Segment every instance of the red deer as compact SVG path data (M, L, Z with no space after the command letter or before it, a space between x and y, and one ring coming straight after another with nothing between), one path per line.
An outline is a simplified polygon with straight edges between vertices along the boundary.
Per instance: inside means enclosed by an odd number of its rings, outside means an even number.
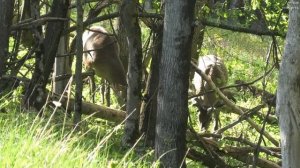
M126 74L122 63L119 57L119 47L116 39L113 35L109 35L103 27L97 26L98 27L93 27L83 33L83 38L82 36L84 53L83 56L83 63L87 69L93 69L98 76L106 80L111 84L114 91L123 91L123 95L127 84L126 79Z
M204 93L211 90L213 90L212 89L207 82L202 79L200 75L196 73L193 80L193 83L195 87L197 94L201 92L205 94L198 99L198 101L200 108L199 120L201 125L201 129L203 129L207 130L209 123L211 120L212 111L217 104L219 100L218 95L215 94L217 93L212 92ZM227 69L222 60L218 57L214 55L207 55L199 58L198 67L201 71L205 72L205 74L209 76L216 85L217 87L221 87L226 85L228 81L228 74ZM217 129L218 125L218 121L215 121L215 129ZM216 116L217 114L219 112L216 112Z

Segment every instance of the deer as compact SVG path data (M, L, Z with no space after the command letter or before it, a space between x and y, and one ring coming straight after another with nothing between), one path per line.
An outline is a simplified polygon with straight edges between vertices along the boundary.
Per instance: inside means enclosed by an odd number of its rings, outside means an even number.
M196 73L195 74L193 80L193 84L195 88L197 94L203 93L203 95L198 98L195 99L197 103L196 102L198 109L199 107L199 115L200 129L203 130L207 130L210 122L211 122L212 118L212 114L214 111L215 119L215 123L214 130L218 130L218 118L219 112L214 110L218 105L220 103L220 99L216 93L210 90L212 90L212 89L206 81L202 79L200 75ZM215 83L217 87L222 87L226 85L228 81L228 72L226 67L222 59L214 55L206 55L201 57L200 57L198 61L198 68L211 78L211 80Z
M83 63L87 71L92 70L94 71L96 75L108 81L112 87L113 91L122 99L125 98L127 84L126 77L126 72L119 56L119 48L118 43L114 35L109 34L103 27L99 26L94 26L85 31L82 36L83 46ZM120 102L120 98L118 101Z

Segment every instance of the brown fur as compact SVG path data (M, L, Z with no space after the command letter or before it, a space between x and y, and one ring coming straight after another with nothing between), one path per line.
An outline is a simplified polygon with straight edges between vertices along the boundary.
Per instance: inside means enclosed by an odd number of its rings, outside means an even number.
M119 49L116 38L114 36L108 35L104 29L100 27L94 27L84 33L84 36L89 34L87 38L83 36L84 51L90 51L84 53L83 57L83 61L86 67L90 69L94 69L96 74L97 75L105 79L111 84L118 90L119 87L123 87L127 85L125 71L122 63L119 57Z

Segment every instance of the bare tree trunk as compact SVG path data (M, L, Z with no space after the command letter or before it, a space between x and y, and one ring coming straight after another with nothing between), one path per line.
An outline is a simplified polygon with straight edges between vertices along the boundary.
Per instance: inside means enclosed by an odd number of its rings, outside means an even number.
M42 108L45 103L45 99L46 95L45 88L47 84L49 76L52 71L53 66L57 50L58 45L65 23L61 21L56 22L49 22L46 29L45 40L41 37L36 37L39 38L39 49L36 53L36 61L35 70L29 86L29 88L27 88L24 100L25 105L34 106L38 111ZM49 16L52 17L66 18L67 13L69 4L69 0L54 0L51 9ZM33 15L39 11L37 6ZM34 3L38 5L38 1L35 0ZM42 34L38 34L38 36L42 36Z
M126 32L123 21L121 18L119 18L118 23L118 28L117 35L118 33L117 37L120 51L119 56L126 72L128 72L128 54L129 54L128 50L128 46L127 41Z
M0 79L6 71L6 65L5 65L7 61L9 52L9 40L10 30L10 26L12 22L13 13L14 5L14 0L1 0L0 3L0 46Z
M185 161L186 147L186 131L188 111L188 82L191 56L192 28L195 1L193 0L185 1L187 0L165 0L165 9L162 56L159 71L160 71L159 82L157 114L156 127L155 152L155 157L160 160L161 165L164 167L186 167Z
M54 80L56 76L58 76L66 74L71 74L71 61L70 56L62 56L68 53L69 49L69 36L67 35L63 35L65 36L61 36L58 47L57 52L57 56L55 59L53 77ZM63 94L63 92L67 84L69 79L67 78L62 80L57 81L53 80L53 92L57 94ZM68 29L70 25L70 23L66 23L64 29ZM67 17L70 17L70 10L68 10L67 15ZM70 3L71 0L69 0Z
M156 123L157 107L157 93L158 89L159 73L159 65L162 52L162 36L163 26L161 22L161 28L159 28L160 31L156 33L153 37L153 47L151 52L152 58L150 72L147 80L146 93L146 101L143 102L141 110L140 128L140 132L145 133L145 141L148 146L153 146L154 148L155 136L155 127Z
M71 74L70 60L69 56L60 56L66 54L67 54L68 49L68 41L67 36L62 36L60 39L58 48L57 53L58 57L55 58L54 69L54 73L53 78L54 80L56 76L58 76L66 74ZM67 84L69 79L67 78L62 80L57 81L53 80L53 92L57 94L63 94L63 92Z
M77 28L76 33L77 31L76 42L76 50L77 48L76 56L76 60L75 79L76 86L75 89L75 105L74 122L75 128L81 120L82 108L82 91L83 87L82 80L82 63L83 57L82 59L83 51L82 37L83 31L83 7L82 0L76 0L77 12Z
M276 110L279 116L279 121L281 134L282 156L282 167L287 168L293 168L300 167L300 159L298 158L300 155L300 105L300 50L299 46L300 44L300 0L293 0L289 2L289 22L285 48L282 64L279 75L278 90L277 95Z
M34 40L32 30L22 30L21 33L21 42L23 45L24 46L28 48L32 47L33 43L34 45ZM31 2L32 4L31 0L24 0L22 10L22 14L21 19L22 21L28 19L32 16L31 11Z
M121 11L121 21L124 25L126 31L128 46L129 55L128 72L128 79L127 100L126 109L128 118L125 123L125 133L123 137L123 145L128 145L133 144L138 136L139 125L140 102L141 96L142 62L142 52L141 35L141 31L139 26L138 19L135 15L137 14L137 9L136 5L139 1L125 0L122 3L120 11Z

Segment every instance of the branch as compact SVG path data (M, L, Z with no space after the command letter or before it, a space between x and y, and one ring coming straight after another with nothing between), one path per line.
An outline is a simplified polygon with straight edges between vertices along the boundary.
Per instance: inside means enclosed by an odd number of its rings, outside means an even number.
M202 164L208 167L219 167L220 165L215 162L214 159L213 159L208 155L202 154L204 153L199 152L194 149L189 149L187 156L187 158L192 159L190 160L202 162ZM227 168L232 166L226 165L225 167Z
M241 86L242 91L243 90L247 90L248 88L250 92L254 95L258 95L262 96L262 98L263 102L268 103L266 104L273 106L271 107L275 107L276 105L276 96L273 94L267 91L251 85L251 83L247 83L241 80L236 80L235 83L240 86Z
M281 153L280 155L281 150L280 147L275 148L271 148L264 146L260 146L259 151L260 149L260 151L272 156L276 157L280 159L281 157ZM257 145L254 143L248 140L241 137L223 137L223 139L230 140L230 141L234 141L248 145L253 148L256 148Z
M233 141L241 143L243 145L247 145L251 147L252 149L250 150L254 151L257 146L256 144L244 138L240 137L234 137L222 136L221 134L209 133L196 133L192 131L188 132L187 131L188 135L193 133L195 138L200 138L201 136L202 143L208 144L206 145L206 148L210 148L208 145L211 145L215 147L216 148L220 148L219 145L220 144L224 144L219 142L222 140ZM281 149L280 147L274 147L260 146L259 151L263 152L269 155L276 157L280 159L281 157L281 153L280 155ZM214 139L218 139L219 140L214 140ZM228 143L231 144L233 143ZM195 139L197 140L199 139Z
M230 30L236 32L246 33L261 36L263 35L268 36L278 36L284 38L285 38L286 35L276 31L266 31L253 29L242 27L238 27L231 24L226 23L224 22L220 22L218 23L207 20L203 20L195 23L195 25L199 26L201 21L201 24L212 27L221 28L221 29Z
M82 104L82 114L94 116L93 117L104 119L107 120L114 122L121 123L126 117L126 113L123 111L110 108L83 101ZM63 96L61 102L62 106L68 110L73 111L74 109L75 101L73 98L69 98L69 101L67 96ZM61 95L60 95L54 94L56 95L53 95L52 99L59 99Z
M231 107L232 109L233 110L239 114L241 115L245 114L243 113L245 112L238 107L231 101L221 92L219 88L216 87L216 86L208 76L203 72L199 69L198 69L197 65L192 62L191 63L192 65L195 70L209 85L219 96L224 102L227 106ZM263 135L271 142L276 146L279 146L278 140L277 142L268 132L264 132ZM248 118L246 119L248 122L256 131L260 132L261 131L261 127L255 123L252 119Z
M275 63L269 70L259 77L255 79L254 80L249 82L245 82L240 80L238 80L242 82L237 82L236 80L235 84L227 86L220 87L220 88L218 89L223 90L231 88L238 88L238 87L251 85L257 82L262 79L267 75L274 69L275 65ZM208 90L210 91L201 92L195 95L192 95L187 98L189 99L197 97L202 96L208 93L214 92L214 90Z
M216 134L220 134L233 127L239 123L240 123L248 118L252 115L257 112L262 108L263 108L264 105L260 105L248 111L241 115L240 116L238 119L238 120L235 121L230 124L226 125L226 126L215 131Z
M31 29L33 27L40 26L46 24L48 22L64 21L68 21L69 19L64 18L52 17L42 17L44 18L35 19L37 20L29 19L25 20L16 24L12 25L10 29L13 30L27 29Z
M228 155L232 157L237 160L241 161L248 164L253 160L253 156L248 154L238 152L233 149L235 148L225 148L227 149L223 150L223 155ZM277 164L273 162L262 158L258 158L257 163L258 166L264 168L279 168L281 167Z
M86 27L92 24L107 20L116 18L120 16L119 12L115 12L115 13L108 14L86 20L83 24L85 28ZM163 18L162 15L158 14L148 13L140 13L139 12L138 17L143 18L154 18L161 19ZM67 34L71 32L76 30L76 26L73 26L71 27L62 34Z
M203 142L210 146L209 147L209 148L220 155L224 157L231 157L246 164L250 164L253 159L253 155L248 154L253 152L255 147L239 147L231 146L219 147L218 143L214 143L210 142L214 140L211 139L202 139ZM219 166L216 161L213 162L211 161L215 159L211 156L199 152L194 149L189 149L188 158L193 159L191 160L203 162L206 166L210 166L217 165ZM279 168L280 166L272 161L262 158L258 158L257 160L257 164L259 167L268 168ZM228 167L230 167L229 164Z

